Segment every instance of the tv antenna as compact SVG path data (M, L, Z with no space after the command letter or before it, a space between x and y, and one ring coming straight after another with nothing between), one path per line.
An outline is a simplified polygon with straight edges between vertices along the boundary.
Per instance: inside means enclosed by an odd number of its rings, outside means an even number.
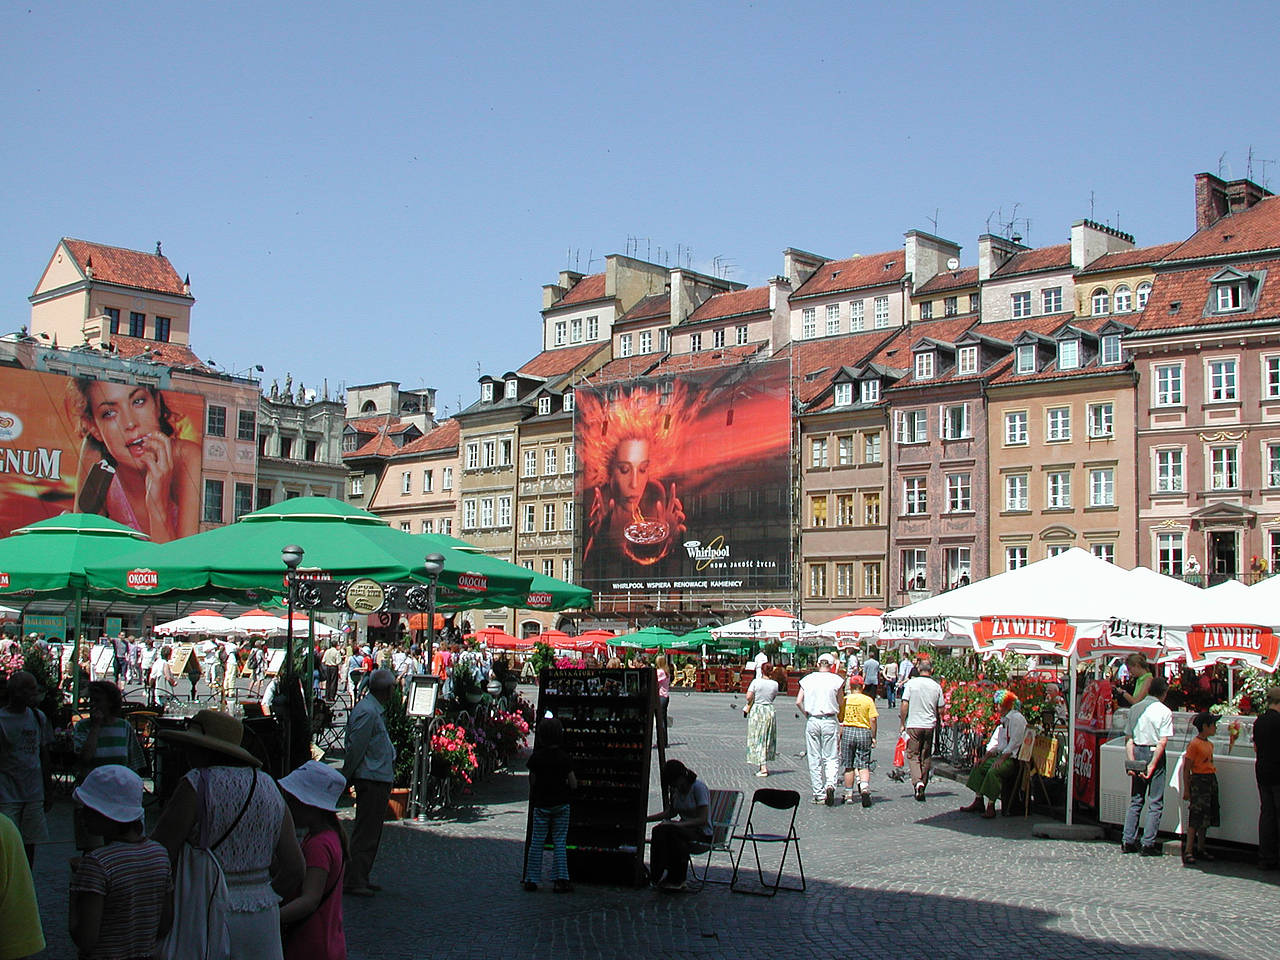
M941 208L935 208L935 213L933 217L925 217L932 224L934 236L938 235L938 215Z

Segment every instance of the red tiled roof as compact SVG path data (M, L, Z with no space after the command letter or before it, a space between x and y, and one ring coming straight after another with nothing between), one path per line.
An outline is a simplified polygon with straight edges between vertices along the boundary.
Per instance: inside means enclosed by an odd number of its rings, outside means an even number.
M1073 318L1073 313L1061 313L1045 316L988 323L969 323L969 327L943 336L925 329L926 323L917 323L912 326L905 351L899 350L893 363L884 364L910 368L907 374L892 386L896 387L931 386L958 380L965 381L992 376L1002 369L999 360L995 366L964 377L958 377L954 365L944 372L927 380L915 381L913 359L910 349L926 337L953 345L966 331L1010 343L1022 333L1028 331L1047 336Z
M663 352L654 352L646 354L613 359L587 378L593 384L633 380L646 375L648 371L667 355Z
M927 337L946 343L952 343L970 328L976 326L976 316L965 316L919 321L900 329L897 337L881 346L867 362L903 369L910 368L913 363L911 349L920 339Z
M1078 273L1082 275L1101 273L1130 267L1154 264L1178 247L1180 242L1173 242L1102 255L1094 260Z
M201 371L209 372L208 368L187 345L143 339L119 335L110 335L110 343L120 357L130 358L137 357L150 349L150 359L170 367L185 367L190 366Z
M95 280L151 291L181 296L185 296L182 280L165 256L63 237L63 242L75 258L81 270L85 270L91 257Z
M613 324L615 328L634 321L655 319L659 318L670 319L670 294L664 293L643 298Z
M546 378L564 375L569 373L602 350L607 350L611 345L607 342L593 342L576 346L557 348L543 351L522 365L517 372L523 375Z
M1018 252L993 272L993 277L1000 278L1046 270L1071 268L1071 245L1067 243Z
M406 444L398 450L400 454L416 454L448 449L457 446L459 437L460 429L458 422L452 418L442 422L434 429L420 437Z
M1092 365L1063 371L1057 369L1055 361L1047 365L1045 369L1033 374L1015 374L1011 357L1001 361L1002 372L990 378L990 383L994 385L1008 385L1040 381L1063 380L1119 373L1131 368L1131 363L1127 361L1102 367L1097 365L1096 358Z
M585 276L580 280L559 300L548 309L557 309L575 304L591 302L605 297L605 273Z
M792 361L792 373L795 395L800 402L808 404L821 394L830 383L833 376L843 367L854 367L864 363L896 334L898 330L877 330L866 332L791 342L774 356L779 359L790 357ZM820 376L809 378L821 370Z
M1209 279L1226 267L1222 264L1182 270L1157 272L1144 312L1137 315L1136 325L1139 331L1196 326L1243 324L1280 317L1280 284L1275 278L1280 276L1280 259L1263 259L1244 262L1232 262L1230 267L1244 273L1266 269L1269 274L1253 311L1205 316L1204 310L1211 294ZM1180 304L1176 310L1172 309L1174 303Z
M391 438L392 434L403 432L409 426L393 415L382 414L348 421L349 425L363 438L367 438L355 451L346 451L342 455L345 460L373 456L392 456L401 452L403 447L396 444Z
M765 311L769 309L770 287L764 286L717 294L704 301L683 323L690 324Z
M935 276L914 291L916 296L929 294L966 287L976 287L978 283L978 267L970 267L952 271L946 271Z
M901 280L905 274L905 251L898 250L826 262L820 267L793 293L792 300L865 287L871 287L895 283Z
M650 376L660 376L727 365L744 361L760 352L768 346L767 340L754 343L702 351L695 353L670 355L650 372Z
M1280 197L1267 197L1248 209L1226 216L1194 234L1165 257L1165 262L1252 252L1280 248Z

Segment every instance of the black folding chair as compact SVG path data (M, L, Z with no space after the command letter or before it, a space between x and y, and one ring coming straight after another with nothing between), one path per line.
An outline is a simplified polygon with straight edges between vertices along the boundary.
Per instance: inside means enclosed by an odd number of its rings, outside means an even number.
M740 843L730 883L731 892L774 897L779 889L805 892L806 884L795 822L801 796L796 791L762 788L754 791L744 832L733 837ZM782 844L783 848L777 872L772 883L766 881L761 862L759 844ZM740 864L748 841L752 844L756 864L759 888L753 885L739 886ZM790 811L785 832L769 832L756 827L757 805L776 811L779 814L765 814L764 819L781 822L780 815ZM796 858L800 876L800 887L782 886L782 878L791 845L796 846Z

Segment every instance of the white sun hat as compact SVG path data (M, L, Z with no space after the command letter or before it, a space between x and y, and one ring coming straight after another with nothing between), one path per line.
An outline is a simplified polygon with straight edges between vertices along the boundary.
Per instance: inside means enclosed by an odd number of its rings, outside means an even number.
M86 807L117 823L131 824L143 819L143 783L137 773L125 766L116 764L108 764L96 768L89 773L82 784L73 791L73 798Z
M279 781L279 786L303 804L327 811L336 811L338 803L346 788L346 777L336 769L318 761L312 760L299 767Z

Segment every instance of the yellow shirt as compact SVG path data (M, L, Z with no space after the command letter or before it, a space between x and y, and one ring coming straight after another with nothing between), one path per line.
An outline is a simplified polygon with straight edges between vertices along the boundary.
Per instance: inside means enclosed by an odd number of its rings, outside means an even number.
M874 702L871 698L861 693L847 695L844 702L844 707L841 719L841 725L870 729L871 720L878 717L878 712Z
M3 943L0 947L0 957L23 957L41 952L45 947L32 877L26 858L22 838L17 828L9 818L0 813L0 929L3 933Z

